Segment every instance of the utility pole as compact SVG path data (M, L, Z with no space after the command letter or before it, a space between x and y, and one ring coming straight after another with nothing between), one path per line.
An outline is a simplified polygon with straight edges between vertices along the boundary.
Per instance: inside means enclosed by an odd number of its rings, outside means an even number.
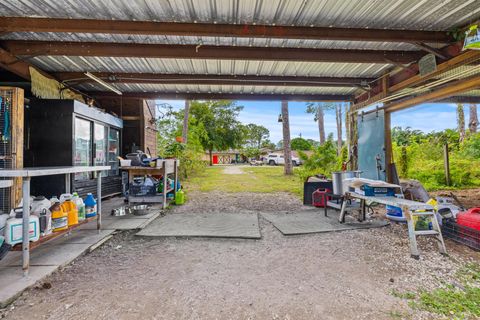
M189 100L185 100L184 115L183 126L182 133L182 137L183 143L187 144L188 130L189 114L190 102Z
M284 175L292 175L293 173L292 158L291 154L290 133L289 123L288 102L286 101L282 101L281 104L282 117L283 135L284 158Z

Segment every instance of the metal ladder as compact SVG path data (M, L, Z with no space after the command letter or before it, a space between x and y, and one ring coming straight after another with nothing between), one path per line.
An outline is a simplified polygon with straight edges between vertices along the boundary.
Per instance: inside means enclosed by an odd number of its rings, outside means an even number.
M440 226L436 217L435 211L431 211L429 210L421 212L415 211L411 212L408 208L402 208L404 211L407 218L407 222L411 255L414 259L419 259L419 251L417 245L417 236L433 236L436 238L440 254L447 254L445 245ZM413 217L415 216L420 216L429 217L432 224L432 230L415 230L414 220Z
M346 204L348 199L361 201L360 207L362 212L361 216L361 220L364 220L364 213L365 202L367 201L385 205L389 205L401 208L405 216L407 221L409 240L410 251L413 258L418 259L420 254L418 249L416 236L434 236L438 242L439 252L442 254L446 254L446 249L445 245L439 224L437 220L435 211L433 206L425 203L389 196L381 196L379 197L367 196L354 192L346 192L342 204L339 219L339 223L345 223L344 219L346 214L347 205ZM415 216L424 216L429 217L432 224L432 230L415 230L414 219Z

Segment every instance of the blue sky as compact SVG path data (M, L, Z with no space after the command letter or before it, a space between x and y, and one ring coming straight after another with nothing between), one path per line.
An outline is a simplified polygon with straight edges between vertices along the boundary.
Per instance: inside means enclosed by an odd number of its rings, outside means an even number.
M401 111L392 114L392 127L397 126L405 127L409 126L414 129L418 129L426 132L443 130L443 129L456 127L456 104L435 104L423 104L416 107ZM282 130L281 123L278 123L278 116L280 112L281 105L279 101L266 102L264 101L238 101L237 104L245 107L240 114L240 121L246 124L253 123L265 126L270 130L270 140L276 143L282 139ZM306 103L300 102L289 102L290 125L291 135L292 138L297 137L301 134L303 138L319 140L318 127L314 119L313 115L305 113ZM326 134L333 133L336 137L336 128L334 111L326 111L325 120ZM176 100L163 100L159 103L169 103L177 109L181 109L184 105L184 101ZM468 108L465 108L466 123L468 123Z

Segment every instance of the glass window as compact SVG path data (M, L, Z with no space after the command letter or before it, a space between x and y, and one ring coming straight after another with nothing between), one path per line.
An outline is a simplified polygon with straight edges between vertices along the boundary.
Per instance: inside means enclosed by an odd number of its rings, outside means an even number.
M92 146L91 131L92 123L89 121L77 118L75 118L75 137L74 166L87 166L91 165L92 161L92 152L91 154ZM78 173L74 175L76 180L82 180L90 178L90 173Z
M107 164L107 131L105 126L95 123L94 126L94 135L95 151L95 155L94 164L97 166L103 166ZM102 172L102 176L106 176L108 172Z
M109 132L108 141L108 165L112 167L109 173L110 176L118 175L119 173L119 162L118 158L120 150L119 151L120 145L120 131L116 129L110 128Z

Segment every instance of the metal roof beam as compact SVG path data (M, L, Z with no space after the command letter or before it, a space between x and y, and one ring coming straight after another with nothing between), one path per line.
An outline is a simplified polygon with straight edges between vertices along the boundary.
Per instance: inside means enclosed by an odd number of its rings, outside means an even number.
M284 100L289 101L322 101L326 102L331 101L351 101L354 96L346 95L299 94L261 94L239 93L191 93L169 92L124 92L121 97L111 92L98 91L94 91L89 93L89 95L96 98L141 99L151 100L154 99L181 100L242 100L265 101L280 101Z
M273 26L269 25L231 24L187 23L163 22L137 21L102 20L74 19L16 17L1 17L0 22L0 32L62 32L85 33L122 34L151 35L194 36L221 37L248 37L294 39L329 40L358 41L403 42L446 43L452 42L454 38L446 32L439 31L397 30L375 29L292 26Z
M377 63L388 63L392 61L398 63L411 63L421 58L422 52L416 51L370 50L315 49L307 48L249 47L219 46L149 44L117 43L73 42L29 41L7 40L0 42L0 44L14 55L29 56L88 56L121 57L166 58L215 59L240 60L300 61L323 62Z
M414 64L407 69L397 73L389 77L388 86L388 93L391 94L406 88L418 86L430 80L440 76L444 73L464 65L475 64L480 61L480 51L470 50L461 53L461 46L455 45L456 46L451 46L442 51L454 57L438 65L436 71L426 75L419 74L418 64ZM356 97L355 105L352 106L352 110L359 110L367 106L375 103L386 96L382 91L382 84L379 83L368 92Z
M411 97L398 102L394 102L385 107L386 112L393 112L401 110L417 105L428 102L431 102L444 99L466 92L480 88L480 75L477 75L457 81L453 83L448 84L443 87L415 97Z
M249 85L272 86L287 86L310 87L352 87L367 86L369 82L374 81L374 78L334 77L316 77L294 76L268 76L246 75L214 75L192 74L170 74L148 73L121 73L93 72L94 75L105 81L115 83L133 83L156 84L186 84L209 85ZM93 80L85 76L84 72L58 72L53 75L58 79L73 84L92 82Z

